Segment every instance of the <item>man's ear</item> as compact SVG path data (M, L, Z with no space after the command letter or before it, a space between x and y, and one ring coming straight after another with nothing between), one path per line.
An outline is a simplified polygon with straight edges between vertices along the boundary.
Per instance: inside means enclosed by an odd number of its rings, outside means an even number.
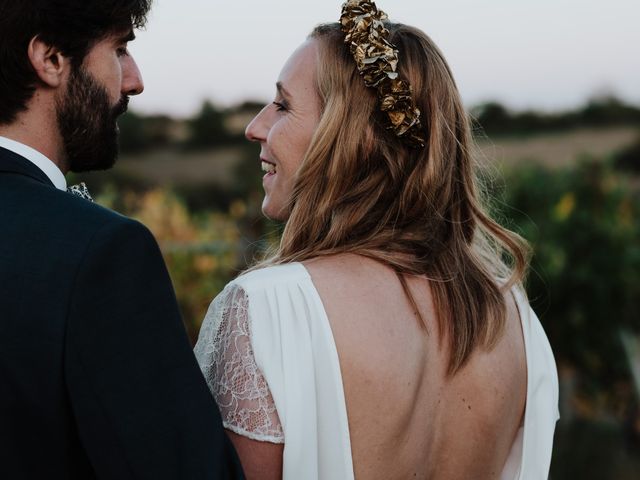
M48 44L37 36L31 39L28 48L28 56L33 67L40 80L47 85L54 88L60 86L64 79L69 66L69 59L62 54L59 49Z

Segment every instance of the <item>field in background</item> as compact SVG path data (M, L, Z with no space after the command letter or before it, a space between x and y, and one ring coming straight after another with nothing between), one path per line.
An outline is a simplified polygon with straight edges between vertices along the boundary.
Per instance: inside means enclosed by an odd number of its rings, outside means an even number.
M587 128L574 130L568 132L546 133L520 137L500 138L494 140L488 139L481 139L477 142L480 150L479 154L483 163L509 168L521 166L523 162L532 162L550 167L563 167L573 164L579 157L590 156L596 158L605 158L615 152L631 144L640 134L640 129L633 127L618 127L605 129Z
M126 176L136 178L155 185L196 186L206 185L227 188L234 180L234 172L243 158L243 148L236 146L230 146L205 150L178 152L170 149L158 150L137 154L126 154L117 162L116 171ZM255 163L256 169L260 170L260 163L257 158Z
M524 163L531 162L551 167L562 167L572 164L578 158L585 156L603 158L631 144L640 134L640 129L633 127L617 127L619 128L601 129L588 128L558 133L545 133L522 137L510 137L491 140L486 138L477 140L479 158L484 165L510 168L520 166ZM216 186L225 189L231 188L235 178L234 174L246 157L246 147L237 145L193 151L177 151L171 148L158 149L137 154L123 154L114 171L125 176L150 185L158 185L184 187ZM260 171L260 164L256 153L254 166L256 171Z

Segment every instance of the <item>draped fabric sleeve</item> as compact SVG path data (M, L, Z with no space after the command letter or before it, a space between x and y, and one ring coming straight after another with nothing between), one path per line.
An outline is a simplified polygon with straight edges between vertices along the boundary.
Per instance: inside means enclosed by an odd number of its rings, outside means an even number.
M264 375L256 363L251 336L251 319L248 296L243 288L235 284L230 284L213 301L205 317L194 352L209 387L220 410L225 429L254 440L276 443L284 443L284 434L271 392Z
M195 351L202 370L220 408L225 427L229 430L255 440L284 444L282 480L354 480L347 412L338 354L329 322L321 300L305 267L298 262L252 270L239 276L214 300L204 321Z

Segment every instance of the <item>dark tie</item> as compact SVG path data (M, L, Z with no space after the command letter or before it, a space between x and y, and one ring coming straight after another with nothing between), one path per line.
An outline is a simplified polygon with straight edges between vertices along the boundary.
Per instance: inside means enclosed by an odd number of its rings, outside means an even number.
M93 202L93 200L84 182L79 183L79 184L68 187L67 191L86 200Z

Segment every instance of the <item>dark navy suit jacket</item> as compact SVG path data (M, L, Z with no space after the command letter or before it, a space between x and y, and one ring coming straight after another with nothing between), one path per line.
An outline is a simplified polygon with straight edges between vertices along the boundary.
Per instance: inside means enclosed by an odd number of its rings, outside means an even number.
M28 479L126 479L173 480L241 478L236 455L223 432L220 415L195 360L182 323L172 286L155 240L144 225L55 188L43 172L22 157L0 147L0 478L9 480Z

